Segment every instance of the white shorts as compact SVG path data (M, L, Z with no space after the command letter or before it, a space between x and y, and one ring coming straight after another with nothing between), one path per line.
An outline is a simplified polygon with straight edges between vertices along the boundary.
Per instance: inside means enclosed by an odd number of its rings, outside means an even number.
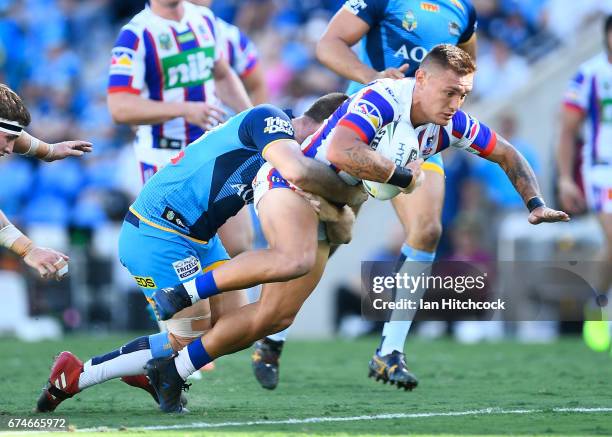
M279 172L271 164L266 162L259 170L252 184L254 192L254 197L253 204L257 215L259 215L258 204L261 199L265 194L273 189L277 189L281 188L294 190L299 190L299 188L292 184L281 176ZM318 229L318 240L323 241L327 240L326 228L324 223L320 222Z
M583 166L582 171L585 193L589 210L596 213L612 213L612 166L608 165L597 165L595 166Z

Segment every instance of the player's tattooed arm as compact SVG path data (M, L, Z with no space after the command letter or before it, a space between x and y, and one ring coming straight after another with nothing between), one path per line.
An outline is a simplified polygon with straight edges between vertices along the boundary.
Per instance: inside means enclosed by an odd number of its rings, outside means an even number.
M540 223L548 222L570 221L569 215L563 211L558 211L548 207L544 203L540 194L540 189L536 178L532 168L526 160L511 144L499 136L493 152L486 158L499 164L506 173L510 180L530 211L528 221L532 224L536 225ZM535 200L537 205L529 206Z
M395 170L396 166L392 161L377 153L361 140L361 138L352 130L343 126L338 126L331 139L327 155L327 159L338 168L357 178L378 182L387 182Z
M497 134L497 143L493 151L486 159L495 162L500 165L519 194L525 203L535 196L541 196L539 186L534 172L530 165L520 152L519 152L506 140Z

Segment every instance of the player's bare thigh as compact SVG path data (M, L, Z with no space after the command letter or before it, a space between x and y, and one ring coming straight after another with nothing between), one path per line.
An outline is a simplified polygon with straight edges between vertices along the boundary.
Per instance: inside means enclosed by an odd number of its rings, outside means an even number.
M418 250L429 251L435 250L441 230L441 216L444 199L445 187L445 177L436 165L436 170L425 167L426 175L424 183L411 194L401 194L391 200L407 236L406 241L410 246Z
M231 218L218 230L218 234L222 242L230 257L234 257L239 254L252 248L254 233L250 212L246 204L238 214Z
M316 255L317 243L318 216L304 198L292 190L283 188L271 190L264 194L257 205L263 233L271 249L279 250L288 257L285 261L289 263L298 258L305 258L313 263Z
M316 250L316 257L314 266L309 273L299 278L290 281L266 284L263 285L259 303L259 318L265 323L266 319L288 324L292 323L293 319L319 282L322 276L329 257L329 246L326 242L320 241ZM273 332L267 332L262 335L268 335Z

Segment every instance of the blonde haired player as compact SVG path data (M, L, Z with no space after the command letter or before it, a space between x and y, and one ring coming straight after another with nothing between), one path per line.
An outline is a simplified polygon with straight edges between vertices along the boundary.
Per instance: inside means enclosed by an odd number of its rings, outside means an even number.
M91 151L92 147L91 143L83 141L68 141L52 144L40 140L24 131L31 121L31 116L21 98L5 84L0 84L0 157L7 155L14 152L28 156L35 157L47 162L63 159L70 156L80 156ZM4 213L0 210L0 246L6 247L21 257L25 263L36 270L44 280L53 277L59 280L68 273L68 256L55 250L36 246L32 241L11 223Z

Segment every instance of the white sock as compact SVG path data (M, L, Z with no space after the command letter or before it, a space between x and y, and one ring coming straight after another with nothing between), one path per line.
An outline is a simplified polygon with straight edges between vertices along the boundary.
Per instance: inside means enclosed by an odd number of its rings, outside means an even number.
M395 350L403 353L406 338L410 329L415 312L411 313L404 310L400 310L392 313L389 321L384 324L380 348L377 352L380 357L391 353ZM435 253L421 251L404 244L402 247L402 254L406 257L404 262L398 272L403 275L405 273L412 276L418 276L422 274L428 275L431 271L431 266L435 257ZM409 298L417 301L422 297L426 290L425 288L421 287L411 292ZM396 299L401 299L401 292L399 289L396 294Z
M153 358L152 354L150 349L143 349L126 354L121 354L115 357L94 365L91 359L84 364L84 369L79 378L79 389L81 390L117 377L128 376L143 374L146 363Z
M279 342L283 342L286 341L289 331L289 327L284 330L274 334L267 336L268 339Z
M387 355L396 350L403 353L405 341L413 321L392 321L384 323L383 334L382 332L383 340L378 354L381 356Z
M176 356L174 360L178 372L182 379L186 380L188 376L189 376L197 370L194 366L189 356L188 348L186 347L179 351L177 358Z

